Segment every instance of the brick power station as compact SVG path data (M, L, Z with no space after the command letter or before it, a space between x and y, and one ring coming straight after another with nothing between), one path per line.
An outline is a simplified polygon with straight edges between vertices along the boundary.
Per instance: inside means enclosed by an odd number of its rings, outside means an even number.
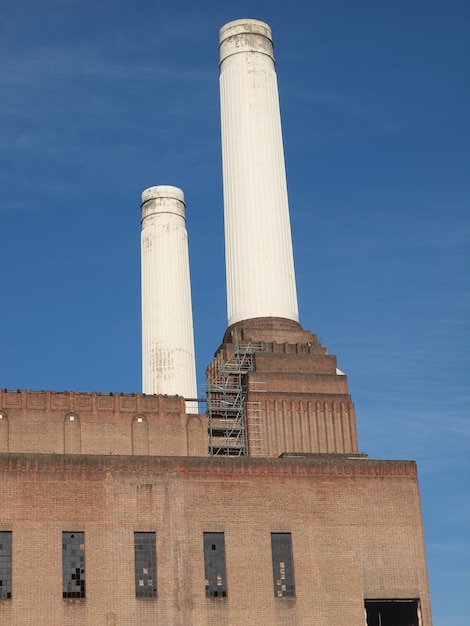
M222 139L227 271L228 327L207 373L207 413L198 413L184 198L182 190L168 186L151 187L142 194L142 228L143 394L0 391L0 621L1 625L106 626L293 625L330 626L432 626L416 464L412 461L373 460L358 452L354 410L345 377L316 336L299 325L277 87L270 27L256 20L236 20L220 30Z

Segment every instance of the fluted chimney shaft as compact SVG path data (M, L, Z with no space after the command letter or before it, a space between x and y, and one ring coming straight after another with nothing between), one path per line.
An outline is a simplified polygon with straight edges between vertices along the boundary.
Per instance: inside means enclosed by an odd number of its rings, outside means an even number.
M195 358L190 283L188 245L186 226L184 195L180 189L170 186L157 186L145 190L142 195L142 221L141 244L142 276L142 357L143 393L177 395L192 399L197 398ZM197 413L197 403L186 402L187 411Z
M226 252L228 326L241 320L262 317L278 317L298 321L298 310L285 169L277 81L274 64L271 30L267 24L256 20L236 20L225 25L220 32L220 85Z

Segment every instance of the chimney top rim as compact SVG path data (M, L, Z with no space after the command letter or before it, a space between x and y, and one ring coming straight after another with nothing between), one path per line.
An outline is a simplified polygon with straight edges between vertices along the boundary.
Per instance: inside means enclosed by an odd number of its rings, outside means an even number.
M260 35L265 37L272 42L272 31L270 26L266 22L251 18L244 18L231 21L225 24L219 31L219 44L222 44L227 38L238 35L247 34Z
M142 204L154 199L161 198L165 198L174 199L181 202L185 205L184 194L183 190L177 187L169 185L159 185L157 186L153 186L146 189L142 193Z

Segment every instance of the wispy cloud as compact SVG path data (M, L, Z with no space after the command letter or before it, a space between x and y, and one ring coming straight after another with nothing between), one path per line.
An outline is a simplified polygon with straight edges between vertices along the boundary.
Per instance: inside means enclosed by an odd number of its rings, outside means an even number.
M356 405L361 445L372 455L383 454L386 450L388 455L393 454L394 458L415 458L418 462L420 475L437 474L444 471L468 468L466 452L470 447L470 421L466 408L467 404L464 397L458 407L450 405L444 400L433 403L427 399L420 410L419 393L415 403L405 402L401 405L394 400L393 394L376 394L370 405L365 394L359 396L360 403ZM409 392L404 389L403 393L409 398Z
M8 120L38 120L47 115L53 126L56 121L53 116L64 113L88 114L97 113L110 115L116 109L121 109L126 98L135 98L138 93L143 98L149 97L146 93L152 88L155 108L171 113L182 109L187 101L185 112L189 113L194 105L190 93L197 88L200 94L205 84L210 85L214 75L204 66L178 63L172 60L172 56L154 50L152 58L137 49L129 57L123 54L115 55L112 49L95 45L75 45L62 43L49 46L43 45L32 48L10 50L2 48L2 65L0 69L0 89L3 95L0 105L0 119L5 121L5 131L8 135ZM164 89L154 89L159 84L164 85Z
M427 542L427 550L430 554L432 552L450 555L454 555L467 558L470 557L470 542L454 541L446 541L442 542ZM470 519L468 515L467 514L467 518Z
M164 63L155 58L151 63L147 62L131 63L117 63L111 59L104 58L100 52L94 52L88 48L81 48L61 46L53 48L44 47L36 50L28 56L15 57L3 59L3 67L0 71L0 84L5 87L12 86L31 86L37 84L44 85L50 78L65 77L71 80L79 76L99 78L103 80L124 82L149 81L160 79L171 82L182 82L186 85L193 82L209 81L213 79L213 73L202 67L190 67Z
M400 130L401 126L397 120L391 118L389 114L382 110L378 110L369 103L364 103L357 97L351 95L338 93L325 93L310 91L303 91L292 89L288 91L288 97L301 103L315 106L317 110L326 109L335 113L339 116L349 119L354 118L363 122L369 125L377 127L384 131L393 132Z

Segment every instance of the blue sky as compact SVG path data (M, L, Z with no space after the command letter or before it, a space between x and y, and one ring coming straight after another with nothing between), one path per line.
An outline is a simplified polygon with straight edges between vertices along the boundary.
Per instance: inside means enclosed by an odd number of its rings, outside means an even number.
M414 458L418 463L435 626L467 626L470 573L469 346L469 82L470 9L464 0L387 2L326 0L283 3L264 0L215 2L125 0L0 0L0 170L1 330L0 387L11 388L139 392L141 385L140 346L140 193L150 185L169 184L184 188L187 204L199 390L203 393L205 368L221 340L226 323L218 89L218 29L233 18L254 17L268 22L273 28L279 81L301 324L318 335L346 373L356 408L360 449L374 458Z

